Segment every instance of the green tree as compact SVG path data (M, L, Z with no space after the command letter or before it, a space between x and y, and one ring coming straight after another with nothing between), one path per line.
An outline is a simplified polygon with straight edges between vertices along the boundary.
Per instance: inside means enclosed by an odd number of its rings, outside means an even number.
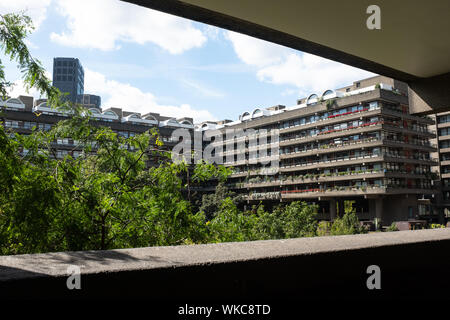
M337 217L334 221L331 227L330 232L331 235L337 235L356 234L363 233L367 232L365 228L361 225L359 220L356 214L356 210L352 207L352 202L347 201L344 202L345 214L341 217Z
M258 220L255 227L256 229L255 233L258 234L258 238L263 239L274 239L293 238L309 236L315 236L317 227L316 214L317 216L317 206L308 204L305 202L296 201L289 204L289 205L276 207L272 212L260 212Z
M203 194L202 197L201 204L199 210L204 213L207 220L210 220L214 218L218 212L222 204L227 198L231 198L234 204L237 205L239 201L239 197L235 195L235 193L230 191L223 182L219 182L217 185L213 194Z
M0 46L3 52L10 60L18 63L18 67L21 71L26 88L35 88L49 99L49 103L53 105L56 104L60 96L58 89L52 86L50 80L46 77L44 69L40 61L32 57L25 42L26 37L34 30L31 18L22 13L11 13L9 14L0 15ZM7 80L4 71L4 66L0 59L0 95L4 100L7 96L7 91L13 84Z

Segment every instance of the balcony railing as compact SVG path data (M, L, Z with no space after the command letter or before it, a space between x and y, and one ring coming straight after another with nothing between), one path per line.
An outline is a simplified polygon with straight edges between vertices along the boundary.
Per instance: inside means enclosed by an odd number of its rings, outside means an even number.
M379 158L386 157L402 159L409 160L413 160L424 161L432 163L436 163L438 159L432 158L426 158L425 156L421 157L416 155L412 156L408 156L389 152L381 152L377 153L372 153L364 155L356 156L348 156L338 157L330 159L324 160L316 160L308 162L297 163L289 164L280 164L280 168L291 168L307 166L312 166L319 165L327 163L336 163L341 161L360 160L375 158Z

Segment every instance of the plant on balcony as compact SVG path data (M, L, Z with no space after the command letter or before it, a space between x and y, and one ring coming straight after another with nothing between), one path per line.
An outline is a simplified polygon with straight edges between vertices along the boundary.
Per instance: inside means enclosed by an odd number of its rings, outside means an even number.
M331 110L332 108L336 103L336 99L328 99L326 102L326 106L327 110Z

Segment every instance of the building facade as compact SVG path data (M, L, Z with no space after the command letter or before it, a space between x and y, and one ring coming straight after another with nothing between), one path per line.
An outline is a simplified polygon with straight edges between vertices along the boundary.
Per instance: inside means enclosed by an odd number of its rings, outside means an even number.
M53 63L53 86L59 89L63 93L67 93L66 99L76 104L78 97L84 94L84 70L79 60L75 58L55 57Z
M192 118L185 118L179 119L163 116L157 113L149 113L142 115L140 113L125 111L120 108L110 108L102 110L101 108L89 108L91 119L91 123L96 126L106 126L110 128L119 135L127 138L146 131L152 128L157 128L161 139L164 144L161 150L169 151L179 142L172 135L173 131L180 128L188 129L193 132ZM69 118L70 114L49 107L44 99L35 100L31 97L23 96L16 98L11 98L4 101L0 100L0 112L4 127L22 134L30 134L34 126L40 130L48 131L60 121ZM57 158L63 158L68 155L75 158L80 155L82 148L77 141L70 139L60 139L52 144ZM23 154L28 151L22 150Z
M89 108L100 108L101 106L101 97L97 95L89 94L82 94L77 97L77 103Z
M450 219L450 112L445 112L432 115L436 123L430 126L431 130L435 130L437 134L436 138L432 142L437 145L437 149L433 156L439 161L439 166L432 168L436 176L436 183L439 189L439 193L435 197L432 202L434 208L441 217L441 221Z
M429 214L429 199L436 193L431 176L431 168L439 164L430 154L438 149L430 141L436 134L427 127L434 124L434 119L410 115L408 111L407 85L385 77L378 76L356 82L351 86L308 96L297 101L297 105L292 107L276 106L266 109L257 108L242 114L237 121L220 124L204 123L197 127L198 131L219 130L223 136L214 143L218 155L226 165L234 169L228 185L243 196L249 204L262 201L266 204L302 200L319 205L319 219L333 219L344 212L344 200L351 200L360 220L374 221L389 226L392 222L418 218L422 214ZM240 131L250 131L256 135L256 140L247 134L228 137L229 130Z

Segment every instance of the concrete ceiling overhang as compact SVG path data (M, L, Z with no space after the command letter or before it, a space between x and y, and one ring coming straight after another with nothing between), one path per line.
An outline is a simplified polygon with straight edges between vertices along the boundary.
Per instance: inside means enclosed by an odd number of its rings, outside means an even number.
M270 0L123 0L139 5L245 34L360 68L407 82L410 86L410 108L413 113L430 113L442 110L450 110L450 0L434 0L430 1L412 0ZM369 29L366 22L373 13L366 13L370 5L377 5L380 9L380 29Z

